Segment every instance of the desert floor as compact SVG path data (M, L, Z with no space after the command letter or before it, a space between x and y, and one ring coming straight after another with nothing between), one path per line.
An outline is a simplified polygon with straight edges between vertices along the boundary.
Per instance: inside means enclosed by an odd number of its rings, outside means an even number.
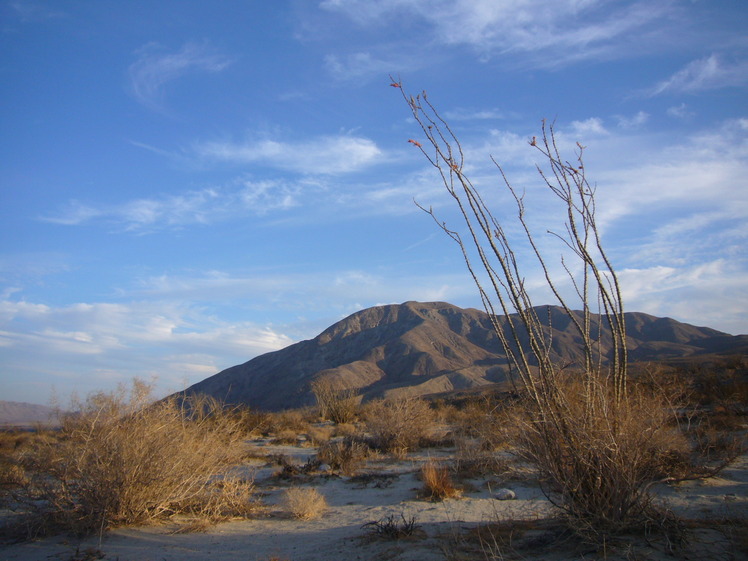
M196 531L184 532L185 521L119 529L78 542L62 536L31 542L0 546L0 560L48 561L78 561L98 559L125 561L195 561L199 560L264 561L276 560L303 561L362 560L412 561L486 559L564 560L569 559L658 560L662 559L725 560L748 559L748 456L741 456L716 477L654 488L656 500L683 520L685 541L672 548L659 534L630 536L598 548L561 534L554 509L544 495L531 470L516 466L503 478L489 476L458 482L464 487L462 497L433 503L420 497L419 467L430 459L447 459L455 453L453 449L422 450L399 460L387 457L370 459L356 477L335 476L324 471L288 479L277 478L279 466L264 458L283 453L299 465L315 454L315 448L274 445L265 439L247 443L251 458L240 468L253 474L263 506L254 519L228 521ZM314 487L324 495L330 508L317 520L301 520L290 517L279 500L289 486ZM380 538L367 523L380 521L391 515L396 522L414 519L418 527L410 536L397 539ZM517 496L512 500L499 500L495 497L500 489L511 489Z

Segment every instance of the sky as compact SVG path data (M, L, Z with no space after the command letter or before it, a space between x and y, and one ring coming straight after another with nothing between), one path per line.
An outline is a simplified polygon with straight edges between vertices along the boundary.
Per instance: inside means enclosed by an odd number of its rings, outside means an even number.
M0 0L0 399L44 404L95 391L107 391L136 377L154 381L158 395L180 390L221 370L313 336L363 307L410 301L446 301L465 308L482 306L457 248L414 202L430 208L451 227L460 221L436 172L409 139L424 140L398 88L389 87L392 75L410 95L425 91L462 143L467 173L511 232L515 214L491 157L501 164L514 186L527 195L528 218L550 263L563 251L547 230L558 228L559 211L540 184L535 164L543 163L527 141L539 133L543 118L554 124L560 148L573 160L576 141L583 145L586 176L596 186L597 216L604 246L622 282L625 308L737 334L748 333L748 183L748 4L743 0L217 0L209 2L185 0ZM536 304L554 303L532 263L527 260L527 283Z

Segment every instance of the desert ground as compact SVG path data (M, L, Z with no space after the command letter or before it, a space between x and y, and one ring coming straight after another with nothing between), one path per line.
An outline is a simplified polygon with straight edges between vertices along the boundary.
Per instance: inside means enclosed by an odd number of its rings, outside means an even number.
M748 455L741 455L715 477L659 485L652 490L658 504L681 519L676 541L657 532L618 538L601 547L566 535L557 521L559 514L545 496L533 470L508 455L503 472L454 480L461 496L434 502L424 495L420 472L425 462L453 461L458 450L451 447L425 448L400 457L378 455L368 458L364 466L351 476L333 473L328 466L310 464L318 450L304 442L285 445L266 437L246 441L246 461L236 468L254 479L260 505L254 516L203 526L186 519L171 520L158 525L120 528L81 540L60 536L0 546L1 561L78 561L100 559L123 561L194 561L210 559L236 561L310 561L353 560L412 561L487 559L565 560L570 559L655 560L687 559L719 561L748 559ZM291 516L281 497L289 487L315 488L326 498L327 509L314 519L304 520ZM507 489L512 491L515 498L503 499Z

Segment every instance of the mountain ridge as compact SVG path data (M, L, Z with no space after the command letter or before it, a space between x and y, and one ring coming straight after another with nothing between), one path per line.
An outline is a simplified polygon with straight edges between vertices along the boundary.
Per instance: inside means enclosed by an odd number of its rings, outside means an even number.
M310 382L323 377L342 386L356 388L367 399L392 396L420 396L476 387L505 381L508 371L507 360L489 317L484 311L471 308L461 308L445 302L410 302L374 307L358 311L328 327L313 339L297 342L285 348L258 356L242 364L231 367L187 388L184 393L205 393L230 403L239 403L262 409L279 410L313 404ZM626 312L627 342L630 361L653 361L718 353L744 353L748 348L748 335L733 336L707 327L699 327L638 312ZM579 363L581 359L580 338L567 314L558 306L538 306L536 310L541 321L551 326L553 351L557 360L567 363ZM603 328L602 351L608 353L610 338ZM506 316L496 316L503 329L509 330ZM597 332L599 317L592 316L592 333Z

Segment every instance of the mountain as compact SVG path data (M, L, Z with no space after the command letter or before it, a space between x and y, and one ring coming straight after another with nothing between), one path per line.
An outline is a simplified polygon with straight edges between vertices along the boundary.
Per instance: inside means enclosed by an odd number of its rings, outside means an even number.
M0 401L0 426L27 427L33 426L37 424L52 425L57 425L57 411L53 408L45 406L21 402L5 401Z
M259 356L243 364L229 368L187 388L185 394L204 393L230 403L242 403L265 410L284 410L314 403L309 384L317 378L325 378L348 387L357 388L366 399L377 397L426 395L478 387L506 380L508 370L506 357L487 313L474 309L463 309L444 302L421 303L407 302L402 304L379 306L359 311L329 327L313 339L299 342L280 350ZM626 313L627 339L630 361L651 361L711 354L734 354L748 352L748 335L734 336L711 329L684 324L668 318L659 318L641 313ZM538 315L544 323L552 326L552 348L558 360L572 363L580 361L579 336L574 332L573 323L560 307L537 307ZM610 338L603 329L602 348L606 354L610 347ZM507 330L507 318L498 317L500 324ZM597 318L593 317L592 326L595 333Z

